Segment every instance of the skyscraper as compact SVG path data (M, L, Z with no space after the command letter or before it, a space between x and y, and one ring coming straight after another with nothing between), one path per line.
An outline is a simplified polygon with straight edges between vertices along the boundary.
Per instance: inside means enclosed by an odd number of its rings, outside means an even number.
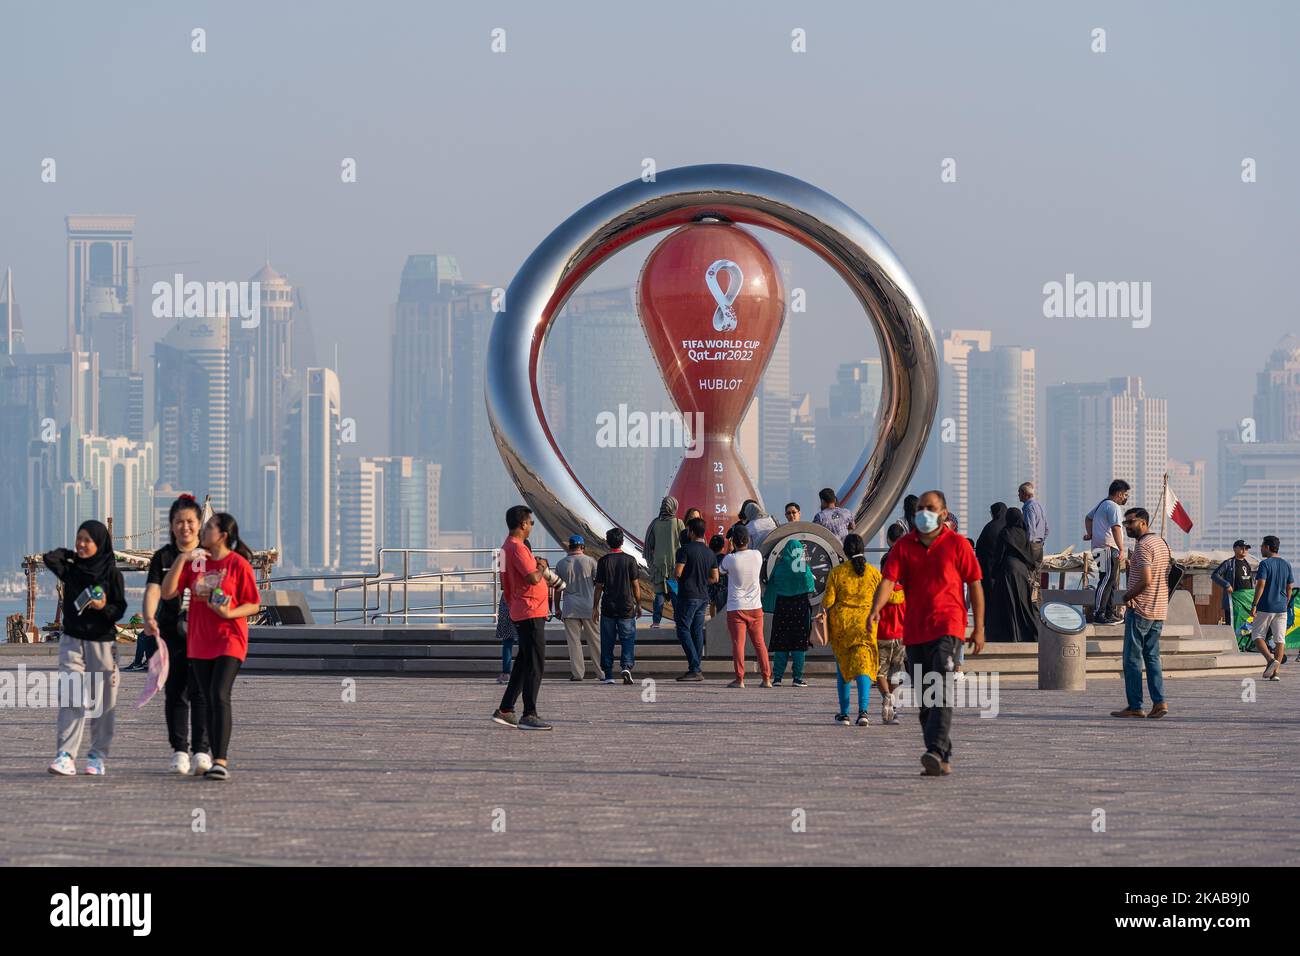
M14 290L12 269L6 269L4 282L0 289L0 354L12 354L25 352L24 333L22 322L21 311L16 302Z
M829 386L828 407L815 410L816 432L815 444L819 463L815 472L802 475L800 485L791 491L794 497L811 501L821 487L830 487L837 490L872 440L876 416L879 408L882 371L879 359L863 359L842 364L837 369L835 382Z
M968 364L971 353L988 351L991 347L991 332L984 330L952 330L941 334L937 347L940 364L940 394L936 415L922 460L913 482L913 493L919 494L930 488L938 488L945 493L949 510L957 515L963 530L968 530L971 524L982 525L981 514L971 514Z
M996 347L988 350L970 352L967 361L969 468L970 531L983 522L986 506L1000 500L1016 507L1016 490L1022 482L1038 482L1036 367L1034 350L1016 347Z
M72 481L83 483L85 490L81 492L90 502L89 513L101 520L112 519L115 546L120 549L148 550L161 545L155 540L154 487L158 477L156 447L153 441L136 442L124 437L84 435L80 439L71 474Z
M84 339L88 332L85 309L90 288L94 285L111 288L125 309L134 309L134 255L133 236L135 217L130 215L74 215L66 217L67 243L67 348L82 349L88 347Z
M99 353L79 351L44 353L17 352L0 354L0 446L7 452L0 460L0 498L9 516L7 522L1 519L0 555L6 545L21 549L25 543L28 553L47 549L62 531L61 485L73 466L72 450L82 434L96 434L99 423Z
M1219 430L1218 491L1218 512L1197 539L1202 548L1223 548L1241 536L1256 546L1264 534L1275 534L1281 537L1285 553L1294 554L1300 535L1300 337L1287 335L1275 346L1262 372L1257 375L1257 388L1253 399L1254 435L1247 428ZM1239 422L1238 413L1228 409L1224 412Z
M861 416L874 420L879 411L882 383L882 369L880 360L872 358L842 364L837 368L836 381L830 385L828 396L828 409L833 417Z
M338 565L340 535L338 505L340 454L340 390L337 377L332 369L316 367L307 370L303 389L291 399L286 417L282 479L281 515L285 559L296 568L329 569Z
M561 386L557 438L575 474L595 500L616 520L639 537L658 511L658 507L687 451L681 447L627 447L603 445L598 415L618 416L623 405L626 413L673 415L677 411L665 388L642 331L634 287L582 290L571 297L556 321L543 351L543 360ZM696 502L679 502L683 508L694 506ZM752 437L757 451L758 428Z
M438 547L437 503L440 465L406 456L343 458L340 475L340 519L341 531L340 566L348 570L375 567L377 548L431 549ZM422 570L434 563L424 556L415 555L410 558L410 570Z
M1160 507L1164 475L1168 465L1167 401L1146 395L1139 377L1120 377L1096 384L1049 386L1047 432L1049 437L1048 500L1044 505L1057 516L1055 528L1063 529L1063 535L1054 538L1056 545L1082 547L1083 518L1106 494L1111 481L1118 478L1130 482L1130 505L1144 508L1157 516Z
M791 428L790 461L792 479L789 499L801 504L804 520L810 520L819 505L813 495L821 487L818 483L822 470L818 460L815 413L812 405L810 393L802 393L791 398ZM786 502L772 502L773 507L782 508Z
M99 432L107 436L124 436L138 442L144 440L144 380L139 371L134 316L114 287L92 282L87 288L82 313L84 328L82 338L86 348L97 354L99 365Z
M1257 376L1257 385L1253 405L1257 428L1256 439L1262 442L1300 442L1300 336L1292 334L1285 337L1276 345L1263 370Z
M257 425L259 455L280 455L289 398L294 386L293 345L293 286L267 262L251 279L260 284L260 320L253 332L255 339L254 406ZM234 330L231 339L241 336L242 330Z
M382 540L382 481L377 481L378 471L373 460L365 457L350 457L341 459L339 479L340 568L350 570L375 567L377 551Z
M1045 456L1043 465L1044 481L1039 496L1047 513L1051 533L1049 549L1057 551L1074 544L1076 551L1086 546L1082 542L1084 516L1105 494L1104 488L1099 494L1095 488L1084 486L1083 459L1083 408L1086 401L1107 394L1108 386L1104 383L1071 383L1050 385L1045 389Z
M470 532L476 548L496 547L505 537L504 511L520 499L501 458L487 418L484 374L489 334L494 317L491 287L484 285L458 291L449 304L451 335L450 413L439 413L447 418L443 441L450 450L442 458L439 528ZM532 542L538 548L540 537ZM539 526L537 535L545 534Z
M775 348L760 382L755 402L759 411L758 487L766 508L770 513L780 509L791 493L791 388L790 384L791 342L790 324L787 318L780 331Z
M263 456L259 461L254 501L261 509L258 520L260 548L283 554L282 476L281 458L277 456Z
M226 510L230 506L230 462L229 321L225 316L181 319L155 346L155 414L160 452L158 466L159 481L180 488L191 488L200 501L210 494L213 510Z
M455 296L481 288L463 281L457 260L448 255L412 255L407 258L401 277L398 299L392 310L390 376L390 453L448 463L450 424L447 413L452 400L454 371L450 303Z
M33 519L40 529L47 528L50 513L53 473L57 468L56 428L57 406L57 367L52 363L34 363L29 355L0 353L0 447L5 451L0 457L0 564L13 569L24 554L33 553L33 536L29 533ZM38 469L36 486L32 484L33 474L30 460L33 454L43 459L43 466L52 470L48 477ZM35 539L37 547L48 539Z

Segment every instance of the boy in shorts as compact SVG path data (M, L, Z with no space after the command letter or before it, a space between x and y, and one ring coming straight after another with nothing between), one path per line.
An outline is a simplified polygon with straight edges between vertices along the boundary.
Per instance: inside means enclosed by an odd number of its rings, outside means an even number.
M1268 662L1262 678L1274 681L1281 680L1278 672L1285 655L1287 620L1287 610L1291 602L1294 579L1290 564L1278 556L1281 541L1277 536L1269 535L1263 538L1261 550L1263 557L1256 570L1256 584L1251 612L1254 617L1252 636L1258 649Z

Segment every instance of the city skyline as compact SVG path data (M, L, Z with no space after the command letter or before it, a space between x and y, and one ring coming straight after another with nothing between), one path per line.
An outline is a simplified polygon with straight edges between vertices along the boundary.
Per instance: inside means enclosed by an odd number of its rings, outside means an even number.
M109 393L106 375L115 371L137 373L130 300L123 291L104 298L103 285L118 286L122 273L107 275L108 283L68 281L69 293L106 306L98 311L68 308L82 326L69 325L68 337L82 345L110 346L107 352L66 352L69 367L86 371L67 380L74 393L64 399L77 430L66 433L83 461L132 462L134 489L125 494L107 479L104 489L94 489L92 466L70 464L64 468L64 530L90 515L96 501L113 501L124 521L126 508L118 502L141 500L139 485L147 477L169 493L179 488L212 495L215 508L229 507L227 487L235 480L244 488L242 509L258 529L268 508L292 507L276 520L271 537L277 546L287 524L290 560L311 567L338 567L342 544L340 528L357 519L340 506L340 466L352 471L361 463L396 460L437 470L436 488L425 497L445 504L449 498L473 501L473 519L448 526L436 515L432 526L452 534L467 532L474 546L491 546L495 532L491 499L507 500L515 496L489 436L481 399L481 365L494 308L494 286L464 281L456 257L444 253L408 255L389 329L394 364L409 349L436 368L448 369L441 393L431 392L403 430L393 430L385 455L364 455L358 446L343 451L339 436L343 400L336 372L328 367L301 368L306 352L294 346L293 329L297 288L267 262L252 278L263 286L260 319L252 331L230 316L182 317L157 342L152 353L154 413L146 439L143 419L129 430L122 424L135 419L112 413L114 404L131 403L131 394ZM1145 412L1139 412L1137 430L1122 438L1114 422L1133 420L1133 408L1147 408L1141 379L1120 376L1103 383L1041 383L1035 377L1036 351L995 342L990 330L935 330L942 359L941 400L929 451L939 456L939 473L928 454L912 484L936 484L949 490L954 511L978 528L984 499L1010 498L1018 480L1037 481L1058 532L1052 550L1067 546L1081 501L1106 482L1105 474L1132 476L1137 504L1156 506L1160 477L1168 470L1173 487L1195 512L1198 526L1186 542L1198 543L1206 533L1227 534L1215 521L1218 512L1201 504L1210 494L1204 458L1185 464L1168 453L1167 401L1157 398L1155 432L1142 431ZM600 405L629 399L636 407L671 407L643 348L632 287L580 289L562 313L548 347L548 410L563 441L573 441L578 416ZM786 496L808 500L822 484L839 482L833 475L792 472L793 442L811 440L814 447L834 449L848 462L856 457L850 445L875 438L871 417L879 402L879 361L869 357L842 364L812 409L823 420L802 440L795 409L799 394L790 389L784 370L800 349L789 346L786 326L774 379L766 379L740 431L742 450L752 461L770 510L779 510ZM1280 340L1256 376L1256 391L1248 406L1260 417L1262 440L1286 443L1299 437L1300 358L1287 349L1296 347L1294 337ZM674 450L660 450L653 469L597 467L581 448L573 460L594 474L639 474L638 483L597 481L591 488L615 506L620 522L634 531L638 522L633 502L649 513L675 468ZM433 345L421 350L401 312L418 272L433 277L433 295L416 314L416 323L435 330ZM169 401L186 390L199 390L186 401L213 416L206 425L188 431L200 445L184 447ZM441 421L445 435L423 446L425 455L403 456L391 445L420 437L419 421ZM69 263L91 261L81 243L91 217L68 215ZM576 372L595 344L612 373L604 382ZM1087 485L1071 491L1047 467L1045 483L1037 449L1042 445L1046 460ZM1274 508L1253 484L1249 512L1231 512L1253 529L1253 514ZM394 366L392 399L412 394L397 387L403 378L420 378L421 363ZM782 409L788 417L784 440L770 460L760 450L782 435L770 419ZM1246 479L1260 477L1245 465L1230 474L1231 496ZM312 461L330 476L317 491L304 463ZM242 426L235 420L240 390L253 397ZM133 504L127 529L139 533L146 507ZM120 260L129 263L130 230L110 240L121 245ZM1055 395L1086 400L1078 412L1066 412ZM1216 471L1226 475L1223 454L1235 454L1224 432ZM424 529L407 546L428 546L438 533ZM945 418L957 414L955 440L944 441ZM301 446L289 460L279 460L289 437ZM253 472L242 472L233 466L254 453ZM451 450L472 449L464 470ZM609 367L610 347L622 355L623 367ZM1294 495L1294 489L1273 484L1267 494ZM621 395L618 384L637 379L643 384ZM383 537L392 545L394 521L388 516ZM1060 447L1075 442L1074 459L1061 457ZM821 473L831 467L823 451L817 458ZM1120 412L1111 395L1130 396ZM267 425L276 418L289 419L291 427ZM449 418L437 413L452 407L462 410ZM326 443L324 452L312 444L312 434ZM305 373L309 384L306 389L293 383ZM1216 490L1220 506L1227 504L1223 488ZM609 345L599 346L599 337L612 334ZM583 393L573 391L574 381L587 385ZM4 290L4 306L9 304L8 281ZM268 467L275 484L266 485ZM80 488L95 490L89 498Z
M19 45L0 73L25 94L8 107L7 129L31 150L0 153L9 229L0 238L0 265L13 265L30 350L51 351L64 345L66 266L57 255L63 216L80 211L132 214L142 284L171 271L147 272L150 263L188 262L197 279L243 280L266 258L315 297L322 345L348 356L340 375L362 453L381 455L389 429L381 391L348 390L349 377L386 368L386 343L369 334L392 303L393 272L412 251L455 254L467 276L504 287L528 251L554 224L595 194L640 175L646 157L662 168L716 160L746 161L792 173L845 199L877 226L914 276L937 327L990 329L1000 342L1037 350L1039 381L1051 383L1140 374L1150 389L1188 412L1171 420L1170 446L1182 461L1215 458L1221 385L1249 382L1259 368L1258 341L1274 342L1295 322L1286 251L1298 186L1282 172L1298 138L1294 124L1277 124L1298 88L1284 45L1300 14L1289 4L1259 4L1248 19L1210 8L1179 18L1172 4L1099 10L1094 24L1067 10L1013 4L981 10L948 3L937 23L920 9L798 10L759 4L735 30L704 21L687 37L667 27L674 13L626 32L603 16L550 17L537 9L503 8L496 24L471 11L405 5L385 53L350 43L356 11L345 4L318 4L311 41L285 47L276 40L302 26L295 11L235 4L189 8L80 6L74 18L36 6L14 12L15 33L60 40ZM792 339L840 344L850 357L873 355L872 337L830 269L802 249L773 244L808 295L808 312L791 325ZM1149 328L1113 320L1044 318L1043 287L1067 278L1151 282L1155 301ZM667 45L680 50L690 70L667 71L655 81L676 115L648 124L626 104L642 87L627 65ZM157 137L157 118L183 116L198 101L213 129L240 130L259 149L195 153L184 137ZM724 37L727 50L745 57L753 111L722 119L698 92L732 76L715 52ZM839 64L863 45L868 53L852 80L871 92L869 113L827 111L815 94L840 85ZM804 349L790 369L792 392L814 391L835 376L836 349ZM572 102L591 128L578 151L540 102ZM1215 338L1215 389L1197 388L1185 344ZM124 106L65 121L92 79L106 101ZM598 287L631 281L631 260L592 276ZM1226 75L1249 77L1244 94L1204 70L1209 59ZM163 332L140 308L142 348ZM1101 25L1111 40L1104 55L1090 50L1090 31ZM509 34L505 53L491 53L489 31L498 25ZM1165 159L1136 168L1128 159L1137 146ZM208 32L206 52L192 52L189 33L198 25ZM807 31L808 53L790 53L793 27ZM1085 118L1058 107L1085 99L1097 113ZM457 107L454 128L436 118L443 101ZM423 38L438 37L438 56L426 63ZM457 91L451 99L429 102L430 86ZM1259 168L1256 182L1242 182L1246 157ZM356 162L356 182L340 179L345 159ZM45 158L57 163L57 179L42 181ZM886 143L872 133L881 127L904 131ZM1216 129L1214 148L1203 148L1206 123ZM940 179L949 158L955 160L955 182ZM366 11L362 17L386 22L394 12ZM1152 57L1165 81L1150 88ZM259 31L240 28L255 9ZM492 149L505 137L522 149ZM595 69L607 83L583 82Z

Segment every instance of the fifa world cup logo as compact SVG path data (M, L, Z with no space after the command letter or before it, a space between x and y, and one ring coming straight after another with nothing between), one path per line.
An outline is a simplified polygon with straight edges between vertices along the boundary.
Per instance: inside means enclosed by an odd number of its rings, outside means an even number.
M699 507L713 533L726 531L746 498L760 498L736 448L736 432L753 398L781 330L784 317L784 293L775 261L755 236L739 226L720 223L695 223L678 228L657 245L645 262L638 283L638 311L646 337L672 399L687 421L702 422L702 433L690 436L697 447L681 463L669 491L682 508Z

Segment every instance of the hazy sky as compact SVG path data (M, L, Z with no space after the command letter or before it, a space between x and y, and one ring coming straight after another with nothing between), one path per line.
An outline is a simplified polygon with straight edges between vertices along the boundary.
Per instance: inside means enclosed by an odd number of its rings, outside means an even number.
M11 264L32 348L64 346L64 215L97 212L136 214L139 263L189 261L187 279L245 279L260 267L268 236L273 264L306 292L323 360L341 343L344 413L357 418L359 452L385 451L389 312L408 253L453 253L469 279L504 285L544 234L592 197L638 176L645 156L663 168L710 161L764 165L813 182L863 212L894 248L920 288L935 328L992 328L996 343L1037 347L1041 383L1140 373L1151 393L1170 398L1170 455L1214 459L1214 431L1249 415L1255 375L1277 338L1296 327L1295 262L1299 6L1293 3L721 3L323 3L5 2L0 87L6 91L0 149L0 268ZM823 391L837 361L875 350L870 332L828 267L797 254L793 282L808 289L808 314L792 316L794 387ZM1070 272L1083 280L1152 282L1152 325L1142 330L1123 320L1044 319L1042 286ZM615 263L591 278L595 286L632 279L636 263ZM146 343L164 332L144 308L139 332ZM340 182L342 158L357 159L358 183ZM40 182L42 158L57 159L57 184ZM1241 183L1242 158L1258 161L1258 183ZM944 157L957 159L957 183L939 182ZM192 28L207 29L207 53L191 53ZM507 53L489 51L492 28L506 29ZM1107 53L1090 52L1092 28L1106 29ZM791 52L792 29L807 31L807 53ZM171 272L144 272L141 288Z

